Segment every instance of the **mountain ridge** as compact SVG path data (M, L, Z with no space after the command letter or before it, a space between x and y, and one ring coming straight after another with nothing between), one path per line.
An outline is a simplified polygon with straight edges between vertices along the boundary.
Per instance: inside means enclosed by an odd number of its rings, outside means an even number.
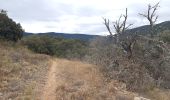
M149 26L150 25L144 25L142 26L136 27L128 30L124 33L127 34L135 34L142 35L146 35L150 34L149 31L150 33L149 29L150 31ZM165 21L160 23L159 23L154 26L154 27L155 33L154 31L155 35L156 35L166 30L170 30L170 21Z
M37 35L47 35L57 37L62 37L68 39L77 39L87 41L100 36L101 35L92 35L84 34L80 34L76 33L78 34L74 33L68 33L54 32L38 33L32 33L26 32L25 31L24 36Z
M37 35L47 35L57 37L62 37L68 39L77 39L81 40L88 41L94 38L99 37L103 37L100 35L92 35L86 34L74 33L70 33L54 32L50 32L40 33L36 33L24 32L24 36ZM149 25L145 25L137 27L127 30L123 35L127 36L125 35L131 35L135 34L142 35L147 35L151 34L149 32ZM170 21L166 21L159 23L154 26L155 32L155 34L157 34L162 32L166 30L170 30Z

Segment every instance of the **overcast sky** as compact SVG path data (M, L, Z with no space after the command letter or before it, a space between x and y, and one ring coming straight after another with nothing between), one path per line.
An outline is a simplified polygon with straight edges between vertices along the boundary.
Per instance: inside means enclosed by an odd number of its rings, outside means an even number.
M106 35L108 34L106 29L104 25L103 26L103 21L102 17L108 18L114 21L118 19L120 15L125 13L125 9L128 8L128 23L130 23L134 24L133 28L134 27L143 25L148 24L146 19L138 15L139 12L143 13L146 12L147 8L147 4L155 4L160 1L160 7L158 11L159 17L158 22L167 21L165 20L170 20L170 0L0 0L0 9L4 9L8 11L8 15L15 21L21 23L22 27L24 28L26 32L59 32L74 33L95 34Z

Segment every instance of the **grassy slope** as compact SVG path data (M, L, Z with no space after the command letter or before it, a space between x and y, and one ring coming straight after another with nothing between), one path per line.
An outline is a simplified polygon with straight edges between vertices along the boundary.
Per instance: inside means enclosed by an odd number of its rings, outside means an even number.
M7 100L10 98L13 100L33 100L33 99L41 96L43 91L48 91L43 88L47 79L45 78L47 74L48 69L50 57L45 55L35 54L31 52L23 47L19 46L14 46L11 44L3 42L0 42L0 100ZM131 100L136 94L126 91L124 85L118 82L113 80L108 82L98 70L97 66L95 66L77 61L71 61L60 59L55 60L57 64L56 75L56 99L59 100L96 100L107 100L105 99L112 100ZM152 98L152 100L169 100L170 96L170 91L164 91L156 89L143 94L148 98Z
M56 59L56 78L57 84L55 85L56 87L56 100L134 100L134 97L140 97L140 96L148 98L151 100L169 100L170 96L170 91L168 90L152 89L154 90L147 91L144 93L134 93L126 91L126 85L114 80L107 81L106 79L98 69L98 67L90 64L84 63L77 61L72 61L61 59Z
M56 59L56 78L57 82L56 89L56 100L133 100L133 98L135 95L134 93L128 92L125 89L124 84L122 84L116 81L107 81L106 79L98 69L97 66L92 65L90 64L84 63L77 61L70 61L62 59Z
M44 77L46 74L48 69L47 67L49 64L49 57L44 55L35 54L31 52L23 47L19 46L15 46L6 42L2 42L1 40L0 45L0 100L6 100L10 98L16 100L30 100L37 96L40 91L41 86L43 86L45 80Z

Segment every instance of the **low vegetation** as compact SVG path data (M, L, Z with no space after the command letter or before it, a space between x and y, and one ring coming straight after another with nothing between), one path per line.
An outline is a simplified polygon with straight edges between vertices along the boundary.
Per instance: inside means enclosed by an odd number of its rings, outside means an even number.
M116 33L115 35L111 30L110 20L104 18L104 23L110 35L105 37L98 37L89 42L73 39L66 39L59 37L54 37L46 35L32 35L22 38L23 30L21 26L8 17L6 11L2 10L0 13L0 58L1 56L0 65L0 99L13 99L30 100L39 96L41 89L45 83L45 77L48 71L50 56L61 58L82 60L94 65L60 59L55 60L56 65L53 65L57 71L51 74L57 74L56 91L56 96L57 100L111 100L132 100L138 94L154 100L169 100L170 96L170 50L170 34L169 30L156 34L155 24L158 18L156 12L159 6L159 2L155 6L148 5L147 14L139 14L144 17L149 21L150 25L148 25L149 34L145 35L141 35L136 32L128 34L127 31L132 24L127 24L128 14L128 9L126 9L126 13L123 15L112 25Z
M49 57L45 55L42 55L33 53L25 48L16 43L0 41L0 100L7 100L11 99L20 100L31 100L36 97L36 94L40 93L42 88L45 81L44 75L45 76L46 74L48 69L49 63Z
M66 39L58 37L59 38L46 35L40 35L42 36L35 35L34 35L27 37L23 38L21 42L31 50L37 53L45 54L58 57L62 58L75 59L82 59L85 55L87 51L87 43L88 42L74 39Z
M119 82L114 80L108 82L103 75L98 69L98 67L90 64L84 63L77 61L70 61L61 59L57 59L56 62L56 78L57 82L56 89L56 100L133 100L134 96L138 95L137 94L130 92L126 91L125 88L125 84Z
M169 76L170 70L169 64L170 65L169 53L170 48L169 43L169 32L167 31L157 34L153 33L155 32L154 26L158 18L156 12L160 4L158 3L152 7L151 5L148 5L148 12L150 13L144 14L140 14L149 20L150 25L148 26L150 34L144 35L140 35L136 33L127 34L128 29L132 24L127 25L128 14L127 13L127 8L125 15L121 15L119 19L115 23L113 22L114 29L117 34L113 34L111 30L110 20L104 19L104 23L110 35L106 37L97 38L91 41L89 51L89 56L86 56L87 60L92 63L97 65L108 81L117 80L126 84L126 88L127 90L148 95L149 98L153 98L153 100L168 100L169 96L170 96L169 92L170 86L170 80ZM160 94L160 95L155 96L151 93ZM166 94L165 91L169 91ZM163 96L160 91L164 94ZM154 91L157 90L159 91Z

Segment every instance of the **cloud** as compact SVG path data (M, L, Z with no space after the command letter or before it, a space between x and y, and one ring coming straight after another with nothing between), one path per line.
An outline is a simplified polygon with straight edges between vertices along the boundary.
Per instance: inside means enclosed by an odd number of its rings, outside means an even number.
M146 12L148 2L149 3L154 4L158 2L157 0L1 0L0 6L2 9L6 9L8 12L9 17L10 17L16 21L21 23L21 24L26 31L31 32L53 32L51 31L58 32L78 33L97 34L104 34L108 33L103 23L102 17L109 18L113 22L119 18L120 14L124 14L125 12L125 8L128 8L128 23L133 23L134 25L133 27L139 26L141 25L148 24L146 20L138 15L139 12L143 12L142 13ZM161 0L160 3L161 6L158 12L160 16L159 18L159 22L167 20L170 20L169 16L170 14L168 10L169 10L170 2L169 0Z

